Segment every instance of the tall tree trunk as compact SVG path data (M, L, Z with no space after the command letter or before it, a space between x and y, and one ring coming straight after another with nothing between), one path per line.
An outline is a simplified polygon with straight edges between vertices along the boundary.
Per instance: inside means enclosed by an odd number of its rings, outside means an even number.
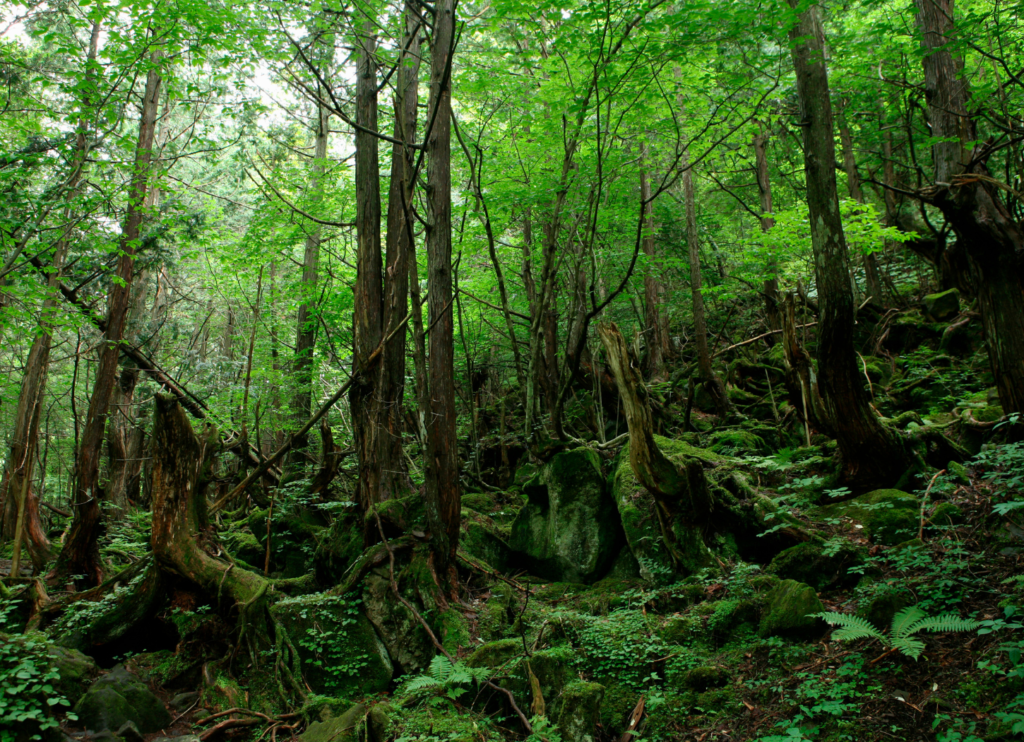
M416 136L418 111L418 78L420 62L420 23L413 7L407 2L404 9L405 29L400 58L395 103L395 119L387 218L385 289L383 327L386 334L400 323L409 309L409 287L412 256L413 224L410 217L413 192L412 172L415 166L414 158L415 150L398 142L413 144ZM406 370L406 343L407 333L404 329L392 336L382 355L380 458L384 463L381 475L381 486L384 498L397 497L411 489L402 443L402 435L405 424L403 405Z
M934 144L935 185L922 195L940 209L953 228L967 258L977 291L988 352L1001 404L1005 413L1024 412L1024 229L1011 213L985 166L987 151L984 146L972 151L968 150L976 136L969 113L967 81L961 75L963 63L947 49L954 27L954 0L917 0L918 20L923 32L925 91Z
M25 550L37 571L42 568L49 555L49 545L39 517L38 498L31 485L38 436L40 413L43 402L52 340L52 315L58 303L61 277L69 246L67 233L56 243L47 280L47 294L41 309L39 330L29 351L15 415L15 422L0 489L0 537L14 541L16 552L11 574L18 575L21 549ZM88 155L88 112L92 104L88 91L82 103L82 112L76 132L75 155L67 185L70 201L77 193ZM98 52L101 24L97 22L92 27L84 77L87 91L95 76L93 65ZM65 222L70 223L74 215L70 205L64 209Z
M649 378L662 380L666 377L665 364L665 357L668 341L663 332L663 327L661 306L663 302L663 288L657 274L654 233L653 205L649 175L646 169L649 158L649 147L644 143L641 155L642 165L640 176L641 197L645 203L642 248L647 260L647 268L644 275L645 299L645 333L648 352L647 359L647 372Z
M773 202L766 150L767 135L763 125L759 122L759 129L753 140L753 147L755 155L755 170L761 211L760 226L762 233L766 234L774 227ZM769 330L780 330L782 326L778 277L778 263L772 251L767 257L767 269L771 276L763 282L763 289L766 317ZM768 344L774 344L777 340L776 335L768 335Z
M696 214L695 196L691 169L689 165L688 151L684 150L680 163L682 170L680 178L685 201L686 221L692 303L694 319L698 372L701 381L713 400L719 417L726 417L734 411L723 384L714 371L707 338L707 330L703 297L701 289L702 280Z
M884 424L873 409L858 366L853 341L855 303L850 280L849 258L841 223L835 171L835 152L833 120L824 55L824 40L816 5L799 13L798 21L790 31L800 105L804 147L807 193L818 294L819 316L818 337L819 386L830 422L838 440L842 480L855 489L865 490L884 485L892 485L909 466L910 458L900 436ZM790 0L791 7L796 11L800 0Z
M313 413L313 372L317 322L315 314L316 292L322 227L318 224L311 224L305 240L301 287L302 300L298 309L295 350L293 366L295 380L294 394L291 407L291 427L300 429ZM318 102L313 162L311 166L309 188L317 194L323 193L329 140L329 108L324 102ZM282 481L302 476L302 471L310 458L308 434L294 443L282 472ZM318 48L327 48L321 69L321 77L329 80L329 68L333 55L333 38L330 44L319 44ZM326 92L318 82L318 96L327 96Z
M428 271L429 369L430 423L428 430L426 485L426 511L435 570L443 592L453 595L456 583L455 560L460 528L461 492L457 447L454 375L454 331L451 253L451 84L450 71L454 40L455 9L453 0L438 0L435 4L433 46L431 51L430 102L428 109L433 122L426 142L428 162L427 181L427 197L430 209L430 219L427 230Z
M108 412L117 376L117 367L128 311L135 255L139 240L150 174L161 77L157 67L163 53L154 50L147 76L136 151L119 251L117 270L109 294L106 327L98 353L99 357L94 384L77 457L74 521L53 572L54 578L61 582L74 574L79 586L92 587L102 582L103 570L98 547L102 517L101 504L105 496L99 485L99 462Z
M840 108L839 122L840 138L842 146L843 165L847 180L847 186L851 198L860 204L864 204L864 197L859 174L854 153L852 136L844 110ZM881 306L883 298L883 290L876 259L873 252L867 252L862 254L862 264L865 274L865 282L869 303Z

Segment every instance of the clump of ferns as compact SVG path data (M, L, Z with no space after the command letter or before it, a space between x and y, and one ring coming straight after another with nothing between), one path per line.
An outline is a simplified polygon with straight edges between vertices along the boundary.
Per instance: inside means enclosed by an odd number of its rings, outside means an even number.
M974 630L981 625L978 621L962 618L954 614L945 614L937 616L929 616L917 606L911 606L897 613L893 618L888 635L879 630L868 620L857 616L835 612L823 612L812 615L823 620L830 625L841 627L832 634L832 639L838 641L850 641L869 638L877 639L888 651L872 661L872 665L890 654L898 652L916 660L921 656L925 648L925 643L914 635L924 632L958 632Z
M410 678L399 690L398 695L412 704L424 701L433 706L456 705L457 700L472 688L488 680L493 672L489 667L470 667L461 661L453 662L443 655L437 655L431 660L426 673Z

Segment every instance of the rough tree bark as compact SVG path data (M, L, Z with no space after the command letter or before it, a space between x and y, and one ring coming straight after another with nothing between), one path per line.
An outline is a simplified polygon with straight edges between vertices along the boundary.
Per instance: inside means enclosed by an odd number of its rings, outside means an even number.
M430 219L427 230L428 271L429 371L430 421L428 427L426 474L426 514L430 534L433 565L444 593L453 594L456 582L455 566L460 524L461 498L456 432L454 369L454 322L452 302L451 229L451 59L454 49L455 0L436 0L430 79L430 129L426 144L428 161L427 180L427 197L430 209Z
M377 74L375 25L371 19L364 19L357 32L356 106L355 161L356 196L357 268L354 302L354 371L363 367L367 358L379 345L383 336L383 315L382 262L380 238L381 211L377 127ZM357 496L362 512L368 512L387 495L381 489L382 455L381 445L380 392L381 366L377 364L353 384L349 399L359 470ZM376 531L371 522L367 521L363 539L371 542Z
M420 40L421 26L414 8L407 2L404 9L405 29L400 57L395 102L394 139L388 201L384 285L384 331L388 332L403 320L408 310L410 273L417 278L412 260L413 222L409 219L413 193L414 148L397 143L401 141L410 145L415 141L418 112L418 79L420 63ZM403 451L402 434L405 424L403 405L406 370L406 343L407 333L403 331L394 335L384 349L381 364L381 405L380 458L385 463L381 476L381 485L385 498L398 497L412 488Z
M917 0L918 21L923 33L925 91L932 134L937 140L932 152L935 171L935 185L921 194L925 199L940 209L953 228L966 256L977 292L991 365L1004 413L1024 412L1024 227L1014 218L986 167L987 145L969 150L976 137L974 124L968 111L969 83L960 75L964 63L947 49L955 25L954 0Z
M154 50L151 57L144 93L134 165L128 191L128 203L119 246L120 255L114 280L109 294L106 327L98 353L99 361L77 458L74 521L52 574L54 579L62 581L74 574L80 586L91 587L102 582L103 570L98 548L102 516L100 504L104 495L99 485L99 462L107 416L114 387L121 343L128 311L135 253L139 239L151 169L152 154L161 80L158 64L163 53Z
M853 489L861 491L895 483L912 463L904 442L897 432L885 425L872 407L857 361L853 340L855 304L850 279L850 262L841 223L835 171L835 151L833 119L824 53L824 39L816 5L799 12L797 22L790 31L801 116L808 201L819 303L818 348L819 386L829 420L839 444L840 479ZM791 8L797 10L800 0L790 0Z

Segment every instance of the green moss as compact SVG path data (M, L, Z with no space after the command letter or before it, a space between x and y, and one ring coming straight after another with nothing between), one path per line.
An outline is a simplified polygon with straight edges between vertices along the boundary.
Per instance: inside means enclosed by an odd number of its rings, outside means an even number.
M511 589L505 587L505 592L496 589L488 600L479 609L477 618L479 634L486 641L492 641L503 638L507 635L517 616L518 603Z
M990 405L977 409L971 410L971 416L978 422L987 423L996 422L1004 417L1004 412L1002 407L998 405Z
M893 489L874 490L852 500L827 506L820 509L820 513L828 517L847 517L862 525L866 533L874 542L889 545L898 544L917 531L918 522L919 502L917 498L905 492Z
M615 515L615 504L607 491L597 453L585 447L556 454L524 488L529 501L520 511L512 525L509 545L532 573L553 581L587 583L604 577L621 544L621 533Z
M902 591L894 587L888 587L878 592L863 605L858 607L857 615L868 620L880 630L887 631L896 613L909 605L908 596Z
M453 608L449 608L440 613L439 624L439 632L442 645L451 655L456 655L459 649L469 645L471 641L468 622L465 616L459 611Z
M620 684L610 683L605 688L599 710L601 727L612 737L617 739L624 730L627 722L627 718L635 707L639 699L640 693L636 690Z
M959 292L955 287L946 291L927 295L923 299L923 303L926 314L935 321L945 321L954 317L960 312L960 297Z
M733 599L708 602L699 604L692 609L689 616L699 622L700 630L709 637L720 643L724 643L744 625L752 625L757 623L760 611L756 602L752 600Z
M558 725L566 742L593 742L598 736L598 724L600 720L601 706L605 687L599 683L575 682L564 688L558 718Z
M314 692L352 699L384 690L391 683L393 664L386 648L376 630L361 609L360 601L326 592L280 601L272 607L272 613L281 628L286 631L299 652L305 681Z
M825 611L824 607L813 588L803 583L792 580L783 580L766 596L766 606L759 625L759 632L762 637L777 636L798 639L818 638L823 632L825 624L819 619L813 618L809 615Z
M761 437L750 431L738 429L739 430L721 430L712 433L710 437L710 449L717 453L731 452L742 453L766 454L770 453L770 448Z
M783 551L776 555L768 567L768 571L784 579L791 579L808 584L818 590L833 586L851 586L857 582L859 575L850 573L849 569L863 563L864 553L848 541L837 547L819 542L804 542Z
M964 516L962 510L954 504L947 502L937 504L929 519L929 523L936 526L942 526L959 525L964 522Z
M701 666L690 669L681 675L680 682L683 687L701 693L713 688L719 688L725 686L729 681L729 674L723 667Z
M350 705L344 712L337 716L330 714L320 721L310 724L306 730L298 739L302 742L354 742L359 738L358 732L366 716L366 707L362 704Z
M390 729L386 738L428 742L487 742L501 739L490 719L485 716L466 711L457 714L451 706L434 707L425 704L414 708L403 708L397 705L390 707Z
M966 468L964 465L954 461L950 461L947 467L948 472L952 475L957 483L963 485L970 485L970 478Z
M510 638L490 642L479 647L467 658L466 663L469 667L485 667L496 668L512 661L523 653L523 644L521 639Z

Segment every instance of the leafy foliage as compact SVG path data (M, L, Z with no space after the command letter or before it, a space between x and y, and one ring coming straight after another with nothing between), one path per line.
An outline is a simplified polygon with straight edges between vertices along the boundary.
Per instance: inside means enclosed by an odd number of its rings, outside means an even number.
M443 655L438 654L431 660L426 673L411 678L400 688L399 695L417 701L424 701L435 706L453 704L473 686L488 680L493 672L488 667L470 667L461 661L453 662Z
M832 639L839 641L850 641L869 638L876 639L891 651L897 651L916 660L923 652L925 648L924 642L914 636L920 632L956 632L972 630L980 626L980 622L949 614L930 617L917 606L911 606L897 613L893 618L888 636L880 631L869 621L861 617L835 612L823 612L814 615L832 626L840 626L839 630L833 632Z

